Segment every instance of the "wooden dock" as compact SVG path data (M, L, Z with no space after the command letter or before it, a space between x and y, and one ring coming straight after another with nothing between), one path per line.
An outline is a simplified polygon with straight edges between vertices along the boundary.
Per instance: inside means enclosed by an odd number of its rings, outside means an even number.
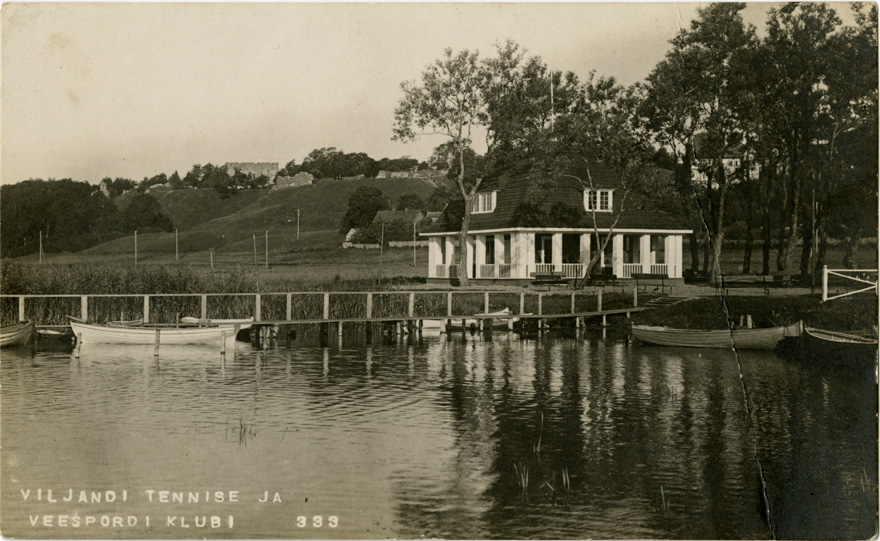
M500 316L491 314L502 306L510 311L504 317L538 321L538 326L542 328L547 320L572 320L577 328L585 319L601 317L604 326L608 316L625 315L640 311L638 289L633 287L632 294L613 294L613 308L603 307L603 289L595 289L565 292L536 292L519 289L486 291L462 290L363 291L251 293L122 294L91 295L0 295L4 320L10 320L17 311L17 320L31 319L41 328L67 327L67 316L95 322L141 318L144 324L159 326L175 326L181 316L199 315L201 320L254 317L254 328L290 325L336 324L341 335L343 324L402 324L416 329L422 320L444 320L449 323L469 320L486 321Z

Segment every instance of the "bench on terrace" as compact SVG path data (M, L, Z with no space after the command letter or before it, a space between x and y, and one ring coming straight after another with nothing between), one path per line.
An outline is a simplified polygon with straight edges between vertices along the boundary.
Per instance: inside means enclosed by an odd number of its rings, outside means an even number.
M671 295L672 289L672 284L667 284L668 276L662 273L635 273L631 276L636 282L636 287L644 287L646 292L648 288L653 286L655 291L658 289L663 293L668 287L668 291Z
M529 274L533 279L531 284L541 287L546 285L549 291L550 286L554 285L558 288L563 285L568 285L568 281L564 277L563 272L550 271L552 272L533 272Z

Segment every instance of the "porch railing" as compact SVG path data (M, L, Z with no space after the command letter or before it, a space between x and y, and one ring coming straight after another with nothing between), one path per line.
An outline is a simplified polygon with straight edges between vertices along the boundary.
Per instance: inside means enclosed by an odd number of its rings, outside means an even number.
M458 274L458 269L457 265L436 265L435 270L435 278L456 278Z
M661 274L669 276L669 264L651 264L649 268L651 274Z
M562 263L562 271L564 278L582 278L585 268L583 264Z
M540 273L547 273L556 271L552 263L547 264L545 263L540 263L535 265L535 272Z
M511 264L483 264L478 266L478 278L511 278Z
M631 278L633 274L637 274L642 272L642 263L623 263L622 266L622 278Z

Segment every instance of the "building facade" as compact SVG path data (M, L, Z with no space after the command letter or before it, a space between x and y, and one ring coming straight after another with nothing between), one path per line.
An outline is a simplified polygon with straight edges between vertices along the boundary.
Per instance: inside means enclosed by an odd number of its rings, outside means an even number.
M683 238L691 233L680 217L657 211L647 210L630 194L626 194L614 172L596 163L588 167L593 186L587 189L579 179L588 178L584 170L552 179L539 179L527 163L516 166L494 178L484 182L474 200L466 246L458 247L459 227L448 216L422 235L429 239L428 278L432 283L458 278L458 258L467 257L468 278L496 282L532 280L536 274L554 272L570 279L582 278L591 257L599 251L599 262L593 271L625 280L637 274L661 275L674 279L683 279Z

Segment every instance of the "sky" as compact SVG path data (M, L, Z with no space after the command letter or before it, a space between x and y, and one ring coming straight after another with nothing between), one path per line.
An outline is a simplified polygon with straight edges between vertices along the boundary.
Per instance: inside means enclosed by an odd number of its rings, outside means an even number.
M31 178L68 178L97 182L106 177L142 178L177 170L182 175L196 163L257 162L299 163L314 148L335 147L346 152L364 152L373 158L411 156L424 161L444 139L434 134L409 143L392 141L393 110L402 96L400 82L418 79L424 68L442 55L444 48L479 50L482 56L492 56L495 44L511 38L554 70L573 71L583 79L592 71L628 84L644 79L669 48L669 40L695 16L700 3L659 3L369 4L136 4L51 3L3 4L0 14L0 183L12 183ZM744 19L761 28L770 4L749 4Z

